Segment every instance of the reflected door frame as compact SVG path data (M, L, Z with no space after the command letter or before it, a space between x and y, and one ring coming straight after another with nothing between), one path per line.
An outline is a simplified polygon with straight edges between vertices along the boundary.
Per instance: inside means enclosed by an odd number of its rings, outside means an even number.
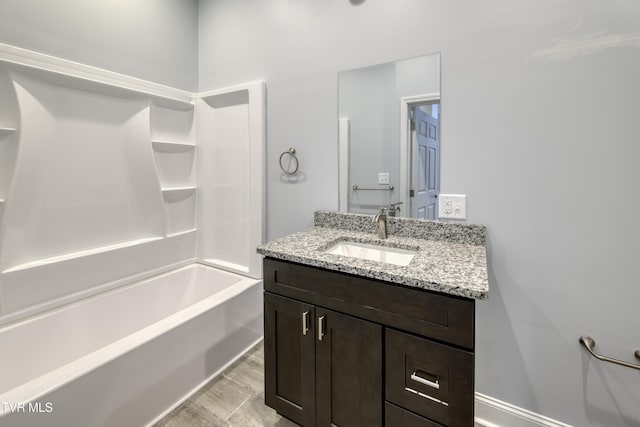
M410 164L411 139L410 118L409 111L412 106L433 102L440 102L440 92L428 94L408 96L400 98L400 170L405 172L400 175L400 200L402 208L400 216L405 217L410 217L410 201L411 171Z

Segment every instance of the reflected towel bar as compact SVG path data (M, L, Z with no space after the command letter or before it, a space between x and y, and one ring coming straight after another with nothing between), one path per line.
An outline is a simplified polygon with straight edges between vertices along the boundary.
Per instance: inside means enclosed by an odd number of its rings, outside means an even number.
M352 188L355 191L361 190L359 191L367 190L365 191L372 190L380 190L391 191L395 188L391 185L389 185L385 187L375 188L361 188L357 185L353 185Z
M634 364L619 360L600 355L594 352L595 342L591 337L587 336L580 336L579 342L586 347L589 352L595 357L600 360L616 364L634 369L640 370L640 365ZM635 357L640 359L640 350L635 350Z

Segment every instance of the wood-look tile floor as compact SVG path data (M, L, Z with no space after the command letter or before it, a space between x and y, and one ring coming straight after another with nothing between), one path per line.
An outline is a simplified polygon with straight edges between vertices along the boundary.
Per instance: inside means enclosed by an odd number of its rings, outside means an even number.
M159 422L154 427L299 427L297 424L279 415L275 411L264 404L264 348L262 342L249 351L220 375L212 380Z
M249 351L220 375L212 380L159 422L155 427L287 427L298 427L298 425L279 415L273 410L264 404L264 348L262 342Z

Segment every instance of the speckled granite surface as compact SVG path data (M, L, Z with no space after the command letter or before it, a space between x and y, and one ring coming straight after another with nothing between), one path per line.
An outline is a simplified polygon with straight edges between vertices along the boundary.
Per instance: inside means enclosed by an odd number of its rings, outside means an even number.
M396 218L390 218L388 222L389 237L383 240L377 238L371 215L351 214L339 214L327 212L315 212L315 227L272 241L257 248L258 253L274 258L390 282L475 299L487 299L489 292L485 248L485 230L484 226L455 223L444 223ZM395 247L416 249L418 253L407 266L402 266L325 253L324 251L340 240Z
M406 218L387 217L387 224L388 234L400 237L407 237L475 245L484 245L486 232L485 227L481 225L447 222L429 221ZM318 226L344 229L354 231L360 231L372 233L376 233L376 225L372 222L372 215L317 211L314 215L314 225Z

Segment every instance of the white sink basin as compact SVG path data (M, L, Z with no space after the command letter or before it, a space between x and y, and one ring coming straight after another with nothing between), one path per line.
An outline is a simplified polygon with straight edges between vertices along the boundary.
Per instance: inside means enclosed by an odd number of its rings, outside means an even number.
M403 249L386 246L382 246L362 243L358 242L341 241L323 251L326 253L380 262L393 264L401 266L405 266L409 264L417 252L412 250Z

